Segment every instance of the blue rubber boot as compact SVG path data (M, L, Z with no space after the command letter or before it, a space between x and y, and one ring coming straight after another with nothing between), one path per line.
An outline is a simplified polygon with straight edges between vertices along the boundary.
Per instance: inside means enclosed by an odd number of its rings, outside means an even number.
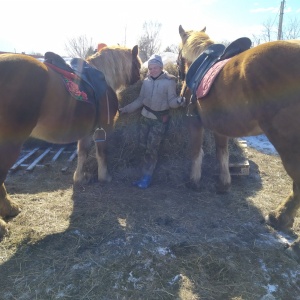
M142 189L145 189L149 187L151 183L152 176L150 175L144 175L141 179L133 183L136 186Z

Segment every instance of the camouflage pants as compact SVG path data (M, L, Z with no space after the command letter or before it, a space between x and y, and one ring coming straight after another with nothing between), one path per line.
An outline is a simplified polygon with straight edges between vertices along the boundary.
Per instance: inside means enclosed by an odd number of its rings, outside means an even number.
M139 141L140 147L144 150L144 154L142 171L144 175L152 175L156 165L158 157L158 154L161 142L163 140L167 127L167 123L163 123L160 121L148 118L142 116L140 122Z

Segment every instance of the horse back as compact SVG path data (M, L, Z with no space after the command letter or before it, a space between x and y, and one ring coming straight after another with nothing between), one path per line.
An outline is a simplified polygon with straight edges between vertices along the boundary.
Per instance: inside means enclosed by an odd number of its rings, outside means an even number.
M292 91L298 98L300 74L300 44L282 41L276 41L259 45L240 54L231 59L225 66L221 74L221 80L217 81L217 84L222 86L229 92L226 86L230 84L231 88L233 88L232 93L236 93L236 89L240 88L241 90L237 96L240 98L246 97L255 103L260 104L269 102L276 98L289 95Z

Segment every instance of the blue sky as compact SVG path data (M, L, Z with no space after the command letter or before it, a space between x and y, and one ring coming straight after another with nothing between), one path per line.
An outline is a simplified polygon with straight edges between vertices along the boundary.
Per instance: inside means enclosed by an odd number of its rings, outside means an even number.
M142 26L144 22L156 22L162 25L160 35L162 49L172 44L178 45L180 41L178 30L179 25L188 30L192 29L199 30L206 26L208 35L217 42L226 41L231 41L242 36L257 36L261 34L263 24L269 20L274 23L274 27L277 28L281 0L179 0L100 0L96 1L90 0L1 0L0 35L0 51L35 53L39 52L43 54L47 51L52 51L62 55L66 55L65 46L69 39L84 35L95 43L95 49L98 43L103 42L109 45L119 44L131 47L135 45L143 32ZM300 19L300 0L286 0L283 20L284 24L294 18Z

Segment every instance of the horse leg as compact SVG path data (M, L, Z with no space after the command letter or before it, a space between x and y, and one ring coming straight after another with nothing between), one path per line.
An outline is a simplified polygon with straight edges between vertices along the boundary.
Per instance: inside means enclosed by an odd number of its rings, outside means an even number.
M77 146L78 159L77 160L77 167L74 173L73 180L75 184L85 182L89 180L84 172L83 168L88 156L89 151L91 143L91 135L78 141ZM95 142L95 148L96 156L98 167L98 181L103 181L110 182L112 178L108 173L107 167L106 156L106 141L102 141L100 142Z
M229 170L229 160L228 141L228 137L221 135L217 133L214 133L215 142L216 146L216 155L218 163L219 173L219 180L217 186L217 192L220 193L225 193L229 191L231 184L231 176Z
M291 193L286 199L282 201L274 211L270 212L266 219L268 224L277 229L282 230L287 230L293 227L294 219L300 206L300 156L299 149L295 149L286 139L285 141L286 144L284 152L282 148L278 150L284 167L288 174L293 180L293 188Z
M190 136L190 147L191 163L190 180L187 184L187 186L194 189L198 189L200 186L201 172L202 164L204 153L202 148L203 142L204 129L201 121L198 116L188 116L188 125Z
M20 153L21 146L13 144L6 144L2 143L0 146L0 160L1 164L0 169L0 185L1 183L0 190L0 239L7 231L6 222L1 218L12 217L19 215L20 209L17 204L13 201L11 199L7 193L4 183L7 175L10 168L17 159Z
M0 239L1 241L2 237L8 233L7 225L5 221L4 220L0 218Z
M281 230L288 230L292 228L294 221L294 219L300 206L300 184L295 184L297 183L293 182L293 189L291 193L285 200L280 203L276 209L268 214L266 218L267 223L276 229Z
M109 174L108 172L107 163L107 155L106 153L107 141L97 141L99 142L95 142L96 150L96 157L98 165L98 181L103 182L111 182L112 178Z
M88 180L87 179L84 173L83 168L88 156L89 151L91 144L91 136L88 136L78 140L77 145L77 166L75 171L73 177L74 184L81 183L82 183Z
M1 218L9 217L13 217L19 214L21 210L15 202L13 202L7 193L4 183L3 182L0 188L0 240L8 231L6 222Z

